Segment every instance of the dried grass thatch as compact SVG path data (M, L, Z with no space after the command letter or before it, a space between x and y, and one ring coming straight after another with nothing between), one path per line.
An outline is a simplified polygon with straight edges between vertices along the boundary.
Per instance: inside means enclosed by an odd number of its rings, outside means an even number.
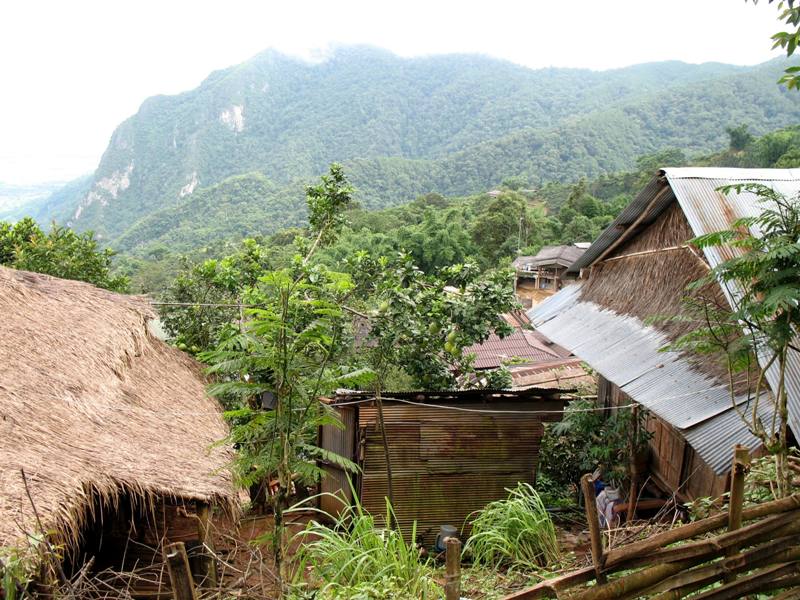
M673 341L701 325L691 319L685 301L687 285L708 275L709 266L700 253L687 246L687 242L695 237L686 218L677 201L673 202L650 226L614 251L607 259L592 266L591 275L581 288L581 300L592 302L620 314L634 316L653 325ZM727 382L728 372L719 355L692 355L687 357L696 368L722 382ZM695 292L720 307L729 306L719 285L713 284ZM670 320L674 316L684 316L687 320Z
M202 500L231 507L234 498L226 449L210 447L227 434L217 403L207 396L199 364L157 339L148 331L147 322L154 316L144 299L119 295L83 283L0 267L0 475L0 545L12 545L38 530L33 503L46 529L69 546L77 540L97 498L113 507L125 493L147 507L158 497ZM33 504L28 497L22 475L24 468Z

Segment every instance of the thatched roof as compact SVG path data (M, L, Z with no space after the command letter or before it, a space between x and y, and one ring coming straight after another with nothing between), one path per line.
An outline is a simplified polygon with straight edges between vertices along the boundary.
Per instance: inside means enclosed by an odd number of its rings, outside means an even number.
M33 501L45 527L69 543L76 540L95 494L111 505L124 493L145 505L159 496L228 503L234 501L231 480L226 468L227 451L210 446L227 435L218 404L205 394L205 384L198 363L157 339L148 331L147 321L154 317L145 299L119 295L83 283L0 267L0 465L0 545L13 544L38 529L20 471L24 468Z

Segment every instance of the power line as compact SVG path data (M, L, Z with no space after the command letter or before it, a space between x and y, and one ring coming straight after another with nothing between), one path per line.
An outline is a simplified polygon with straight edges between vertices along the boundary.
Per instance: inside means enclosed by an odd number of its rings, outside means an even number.
M625 405L610 407L597 407L581 409L539 410L528 411L506 410L474 409L461 407L422 403L398 398L384 397L383 401L397 402L427 408L458 411L462 412L486 414L521 414L525 415L546 414L564 414L574 412L592 412L607 411L611 409L630 408L639 404L633 403ZM373 402L377 399L373 397L349 402L339 402L331 404L332 407L356 405Z

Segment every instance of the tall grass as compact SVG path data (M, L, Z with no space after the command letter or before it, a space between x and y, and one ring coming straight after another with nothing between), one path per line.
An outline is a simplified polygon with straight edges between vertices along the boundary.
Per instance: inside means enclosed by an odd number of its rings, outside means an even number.
M436 599L442 596L441 588L433 579L433 568L429 559L421 559L414 543L406 543L400 531L376 526L375 519L357 504L347 508L330 527L314 520L298 535L300 544L297 556L299 566L295 583L295 592L302 596L303 589L314 588L314 598L377 599L381 598ZM387 523L394 519L393 510L387 499ZM300 581L310 567L310 581ZM416 524L409 539L414 540L416 536Z
M520 483L517 487L508 491L509 495L507 499L493 502L474 514L472 522L472 534L465 546L464 552L470 555L476 564L496 567L502 565L517 565L531 569L554 566L559 560L560 556L555 527L538 494L530 484Z

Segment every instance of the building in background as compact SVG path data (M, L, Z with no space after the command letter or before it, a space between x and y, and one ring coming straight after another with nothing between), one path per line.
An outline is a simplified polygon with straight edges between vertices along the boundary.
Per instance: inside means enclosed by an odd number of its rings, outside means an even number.
M576 243L568 245L545 246L534 256L520 256L512 262L515 272L515 292L518 298L526 308L530 308L560 290L566 283L576 278L567 270L573 263L581 257L585 250L589 247L589 243Z

